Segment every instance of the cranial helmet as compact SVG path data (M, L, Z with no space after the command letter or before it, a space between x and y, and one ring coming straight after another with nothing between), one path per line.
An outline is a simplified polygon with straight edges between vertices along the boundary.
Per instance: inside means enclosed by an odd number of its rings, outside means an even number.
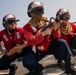
M27 13L29 17L31 17L31 13L42 14L44 14L44 8L42 3L37 1L35 1L31 2L28 6L28 10Z
M16 17L15 16L11 14L8 14L4 16L2 22L4 23L2 23L5 28L7 26L4 26L8 23L6 22L13 20L17 22L18 21L20 20L16 20Z
M56 19L62 19L60 20L70 19L70 15L68 10L63 8L60 8L56 14ZM64 14L66 14L65 18L64 15Z

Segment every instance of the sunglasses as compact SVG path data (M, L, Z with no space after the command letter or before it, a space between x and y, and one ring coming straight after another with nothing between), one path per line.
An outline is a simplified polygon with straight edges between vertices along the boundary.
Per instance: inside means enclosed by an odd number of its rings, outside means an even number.
M5 23L11 25L14 23L16 24L16 20L10 20Z
M42 8L36 8L32 11L36 14L43 14L44 13L44 9Z

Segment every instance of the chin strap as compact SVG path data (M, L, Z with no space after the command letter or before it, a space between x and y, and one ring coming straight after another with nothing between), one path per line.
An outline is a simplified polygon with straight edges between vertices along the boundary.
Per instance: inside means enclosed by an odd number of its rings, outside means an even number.
M7 27L6 29L8 33L8 34L12 35Z
M9 31L9 30L6 24L5 23L5 27L8 33L8 34L12 35Z
M12 35L13 34L15 29L9 30L7 26L8 25L4 25L6 26L6 31L7 29L8 34Z

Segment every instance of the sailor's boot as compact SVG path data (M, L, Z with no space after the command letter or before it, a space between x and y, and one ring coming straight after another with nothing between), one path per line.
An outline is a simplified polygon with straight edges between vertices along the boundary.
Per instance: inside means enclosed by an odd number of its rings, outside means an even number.
M69 74L76 75L76 71L72 65L71 63L71 59L69 57L66 61L65 59L65 73Z

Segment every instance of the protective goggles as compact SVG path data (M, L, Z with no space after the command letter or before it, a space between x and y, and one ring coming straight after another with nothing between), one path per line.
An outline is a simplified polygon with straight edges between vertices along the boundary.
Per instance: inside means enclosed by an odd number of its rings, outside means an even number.
M17 21L19 21L19 18L18 20L14 19L10 20L9 20L5 22L5 23L10 25L14 23L16 24Z
M15 20L10 20L5 23L10 25L14 23L16 24L17 21Z
M36 14L44 14L44 8L36 8L32 11Z
M71 14L67 13L61 16L61 20L69 20L70 19L70 15Z

